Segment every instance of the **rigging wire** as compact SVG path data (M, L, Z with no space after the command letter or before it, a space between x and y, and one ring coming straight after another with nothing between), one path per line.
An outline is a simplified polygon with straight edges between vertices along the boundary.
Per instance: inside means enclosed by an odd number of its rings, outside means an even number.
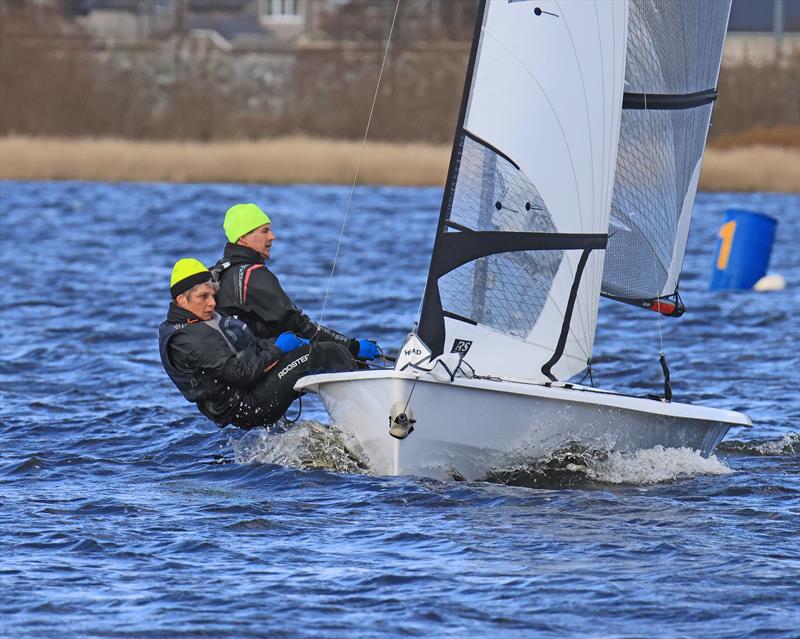
M658 326L660 345L660 354L663 355L665 354L664 349L664 343L662 325L662 320L663 314L661 311L661 303L660 298L655 298L658 305L658 309L657 313L658 317Z
M671 401L672 394L669 369L666 357L664 343L662 323L663 319L661 296L660 296L663 291L659 290L657 278L655 280L655 293L654 298L656 306L656 310L660 349L659 354L659 361L664 378L664 400ZM653 246L654 275L658 273L658 256ZM644 92L644 111L647 112L647 94ZM666 272L667 281L669 278L669 266Z
M409 404L414 391L418 381L419 381L419 376L417 376L412 384L412 385L411 389L404 406L403 413L407 413Z
M662 318L663 314L661 311L661 301L657 278L655 281L656 286L655 291L654 298L656 306L656 310L658 329L660 348L659 355L664 356L665 355L664 348L664 344L662 324ZM658 257L655 251L655 246L653 252L654 270L654 274L658 272Z
M386 62L388 55L391 39L399 8L400 0L397 0L386 42L384 53L378 78L359 155L351 188L338 240L330 275L328 281L320 315L319 322L322 325L325 310L330 291L338 257L350 210L353 196L373 115Z
M661 310L661 303L660 292L657 286L655 294L656 311L657 317L660 348L659 357L659 361L664 378L664 400L671 401L672 396L669 369L664 348L664 342L662 325L663 317ZM654 272L657 272L658 259L654 250L653 257L656 268Z

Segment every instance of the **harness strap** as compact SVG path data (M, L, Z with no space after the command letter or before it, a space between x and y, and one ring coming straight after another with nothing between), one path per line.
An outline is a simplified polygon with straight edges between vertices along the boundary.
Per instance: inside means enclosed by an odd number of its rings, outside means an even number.
M247 292L247 288L250 277L253 271L260 268L264 268L264 264L255 264L251 265L244 270L244 277L242 286L241 290L240 303L243 304L246 302Z
M217 283L219 283L222 275L231 265L231 261L224 261L220 260L213 266L209 270L212 276L213 280Z

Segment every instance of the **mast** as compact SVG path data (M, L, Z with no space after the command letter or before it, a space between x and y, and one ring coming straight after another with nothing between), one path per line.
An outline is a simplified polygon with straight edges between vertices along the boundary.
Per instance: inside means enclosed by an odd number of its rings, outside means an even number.
M476 22L473 34L461 103L459 109L458 119L453 138L453 143L434 242L433 253L435 255L441 252L440 239L444 232L455 187L455 183L460 155L459 132L462 131L468 103L480 39L480 35L484 20L487 0L480 0L477 12ZM428 335L430 340L438 332L436 325L438 321L436 317L437 312L435 298L438 294L435 273L429 269L418 323L421 335ZM434 356L442 353L441 348L433 348L438 351Z

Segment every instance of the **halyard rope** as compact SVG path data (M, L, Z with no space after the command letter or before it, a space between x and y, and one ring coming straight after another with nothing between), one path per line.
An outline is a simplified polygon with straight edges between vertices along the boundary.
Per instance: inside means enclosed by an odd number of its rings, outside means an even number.
M400 3L400 0L397 0L391 24L387 38L382 62L363 139L347 204L339 236L331 270L327 285L319 320L320 325L323 321L325 309L329 295L343 236L344 234L361 163L381 82L389 50L391 39L397 16Z
M661 292L657 286L658 283L656 279L655 301L659 335L660 349L659 355L665 357L662 323L662 307L660 295ZM658 270L658 257L654 248L653 252L654 270L654 274L657 274ZM644 111L647 112L647 94L644 92ZM668 266L666 275L669 279L669 268Z

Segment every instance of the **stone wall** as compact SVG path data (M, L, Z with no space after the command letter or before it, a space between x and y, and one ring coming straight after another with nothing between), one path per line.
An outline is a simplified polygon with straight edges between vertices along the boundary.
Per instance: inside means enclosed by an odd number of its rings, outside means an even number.
M42 50L37 43L21 43L0 60L0 89L6 97L0 105L0 133L90 135L172 139L229 139L266 137L294 133L350 138L362 136L379 73L383 50L371 45L322 45L268 52L224 51L209 46L197 47L191 42L163 42L125 48L62 42L60 46ZM391 51L376 105L372 134L377 139L411 139L441 141L451 137L462 90L468 50L467 44L418 47ZM24 108L15 103L17 97L27 103Z
M187 37L119 46L94 41L78 33L53 31L52 22L26 23L6 14L0 24L0 134L63 136L106 136L139 139L225 140L266 138L290 134L357 139L363 136L383 55L383 46L369 42L302 42L294 47L262 51L239 48L224 51L208 39ZM374 113L370 136L374 140L445 142L451 140L463 87L469 44L464 41L417 42L401 39L390 51ZM799 50L796 38L784 40L782 56L770 60L767 54L777 50L766 41L749 35L748 40L729 38L720 84L721 97L715 109L712 137L758 126L800 125ZM746 52L759 51L755 59Z

